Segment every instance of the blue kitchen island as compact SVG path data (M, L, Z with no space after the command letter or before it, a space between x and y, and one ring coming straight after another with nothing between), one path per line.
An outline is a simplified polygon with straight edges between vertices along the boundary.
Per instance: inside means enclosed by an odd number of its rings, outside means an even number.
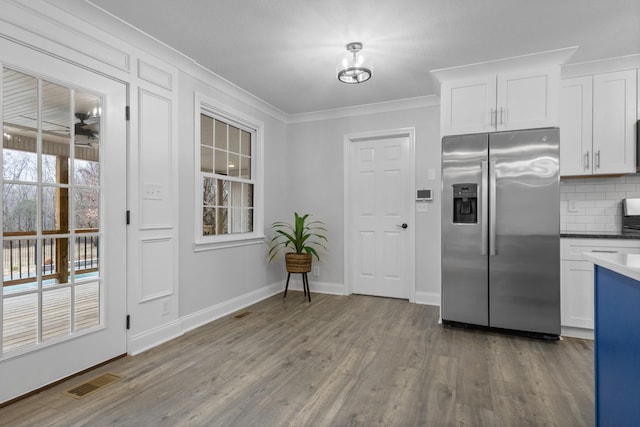
M640 254L585 253L583 258L595 264L595 384L596 426L640 426Z

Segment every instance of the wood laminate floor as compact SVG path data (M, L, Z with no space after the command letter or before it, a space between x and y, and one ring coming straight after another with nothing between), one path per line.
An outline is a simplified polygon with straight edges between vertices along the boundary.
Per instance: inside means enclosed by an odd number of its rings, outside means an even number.
M438 307L413 304L400 300L361 296L313 295L312 303L307 303L300 292L291 292L285 302L279 294L247 308L252 314L240 319L230 316L210 323L142 354L127 357L0 409L0 425L5 426L437 426L588 426L594 425L593 342L575 339L549 342L489 332L460 329L438 325ZM112 372L126 377L77 401L63 392L104 372Z

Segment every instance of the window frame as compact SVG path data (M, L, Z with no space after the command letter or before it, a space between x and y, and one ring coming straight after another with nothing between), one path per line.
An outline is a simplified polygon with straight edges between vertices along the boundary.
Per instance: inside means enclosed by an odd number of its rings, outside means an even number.
M199 93L195 91L194 102L194 176L195 180L194 207L194 243L193 247L195 252L263 243L265 239L263 221L264 204L263 189L263 162L264 124L260 120L242 113L218 101ZM202 215L203 203L203 179L206 173L201 171L201 113L208 116L252 133L251 174L254 187L253 192L253 231L246 233L223 234L217 235L202 235L203 221Z

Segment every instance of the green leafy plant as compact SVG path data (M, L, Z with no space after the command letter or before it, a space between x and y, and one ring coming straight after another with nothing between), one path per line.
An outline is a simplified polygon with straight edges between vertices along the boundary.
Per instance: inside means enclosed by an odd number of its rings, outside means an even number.
M281 251L292 252L298 254L308 253L315 257L319 260L318 250L322 249L326 250L325 244L327 239L324 233L327 231L322 221L308 221L311 215L307 214L301 215L294 213L294 223L290 224L285 222L275 222L270 226L276 234L270 241L270 248L268 253L269 261L274 260ZM287 249L292 249L292 251L287 251Z

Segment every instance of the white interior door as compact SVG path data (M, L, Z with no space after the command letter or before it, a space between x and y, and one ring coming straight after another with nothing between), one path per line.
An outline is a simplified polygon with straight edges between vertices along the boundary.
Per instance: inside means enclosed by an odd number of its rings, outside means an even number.
M126 351L126 219L126 85L4 39L0 39L1 95L0 111L3 129L2 158L3 289L0 307L0 403L127 352Z
M349 191L350 207L350 257L351 281L353 293L408 299L412 299L413 276L411 272L413 267L411 246L413 241L413 222L410 217L413 192L410 147L410 135L397 137L357 140L351 142Z

